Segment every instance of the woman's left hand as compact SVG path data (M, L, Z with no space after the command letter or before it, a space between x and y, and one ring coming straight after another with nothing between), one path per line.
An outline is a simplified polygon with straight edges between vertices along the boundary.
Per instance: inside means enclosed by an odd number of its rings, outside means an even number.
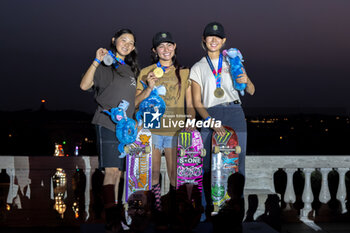
M248 81L248 77L246 73L242 67L243 74L238 75L238 78L236 79L237 83L247 83Z

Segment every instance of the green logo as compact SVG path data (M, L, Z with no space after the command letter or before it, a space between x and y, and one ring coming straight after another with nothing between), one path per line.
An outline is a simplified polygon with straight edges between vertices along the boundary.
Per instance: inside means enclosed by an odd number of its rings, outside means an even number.
M222 185L214 184L216 185L212 186L212 198L214 201L218 201L224 198L225 194L225 187Z
M161 37L162 35L162 38L166 38L167 36L167 34L166 33L162 33Z
M181 139L181 143L180 144L183 148L187 148L191 146L192 136L192 134L187 132L181 132L180 135Z
M226 130L226 134L224 136L220 136L217 134L215 134L215 137L214 137L217 143L220 144L226 144L230 138L232 134L230 131Z
M213 25L213 30L216 31L218 30L218 26L217 25Z

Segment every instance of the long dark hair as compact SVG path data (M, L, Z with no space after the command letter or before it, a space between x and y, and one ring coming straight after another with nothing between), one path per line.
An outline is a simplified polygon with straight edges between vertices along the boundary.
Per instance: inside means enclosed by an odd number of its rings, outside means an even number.
M176 53L177 49L176 47L174 56L172 58L172 62L175 68L175 72L178 82L178 98L180 97L181 89L181 81L180 70L186 68L186 67L180 65L177 60L176 57ZM153 47L151 50L151 63L153 64L158 62L159 61L159 57L156 52L153 51ZM155 47L154 49L156 49Z
M116 42L119 37L124 34L129 34L133 35L134 39L134 43L135 49L126 56L124 60L126 64L128 64L131 68L134 74L135 78L137 78L139 74L140 70L137 58L136 39L135 34L129 29L122 29L118 31L117 31L113 37L114 39L111 43L110 48L115 54L116 52Z

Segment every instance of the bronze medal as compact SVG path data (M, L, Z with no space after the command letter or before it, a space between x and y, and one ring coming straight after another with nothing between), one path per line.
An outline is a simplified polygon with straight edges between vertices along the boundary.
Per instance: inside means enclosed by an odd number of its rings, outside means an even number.
M224 95L224 90L221 88L216 88L214 92L214 96L217 98L222 98Z
M157 78L161 78L164 74L164 72L162 68L158 67L154 69L153 72Z

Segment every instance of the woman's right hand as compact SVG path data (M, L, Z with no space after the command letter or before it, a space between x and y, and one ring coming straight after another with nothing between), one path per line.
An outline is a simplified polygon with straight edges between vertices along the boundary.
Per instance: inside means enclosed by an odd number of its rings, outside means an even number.
M212 128L218 135L222 137L226 135L226 130L222 125L219 127L215 127L215 124Z
M153 72L151 72L147 75L146 82L147 80L148 87L152 88L150 89L152 90L154 88L155 84L158 79Z
M96 58L101 61L102 61L105 55L108 54L108 50L107 50L104 48L99 48L96 52Z

